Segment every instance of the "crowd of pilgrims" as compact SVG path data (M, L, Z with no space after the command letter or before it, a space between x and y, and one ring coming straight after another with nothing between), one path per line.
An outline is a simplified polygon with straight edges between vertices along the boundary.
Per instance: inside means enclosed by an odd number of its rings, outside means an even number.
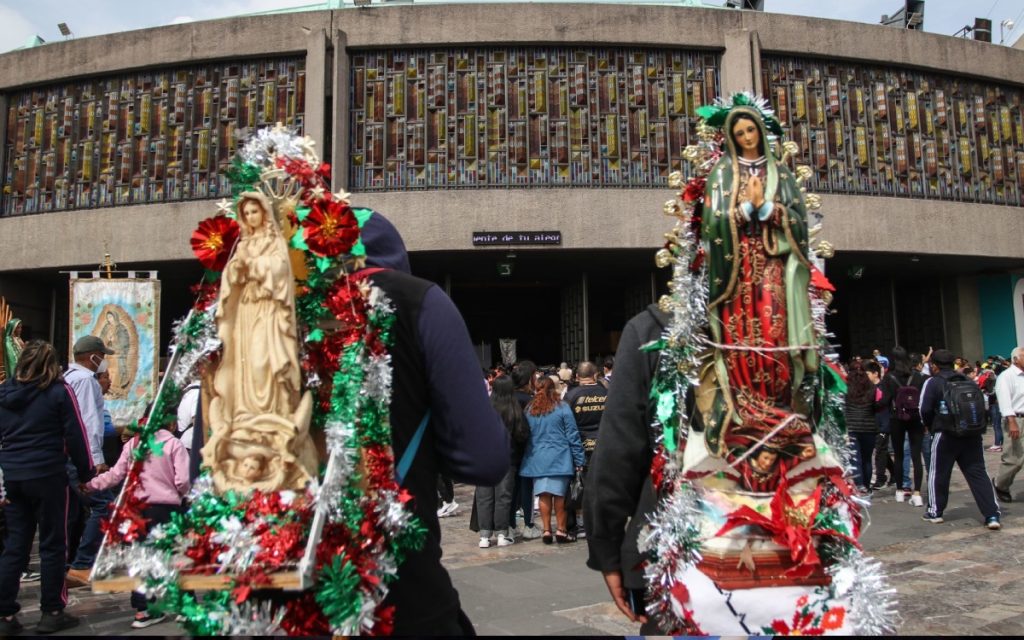
M41 629L54 631L77 625L77 619L64 612L68 587L85 586L102 538L100 525L131 463L132 437L115 429L102 401L111 381L103 360L104 344L75 344L75 362L62 372L52 345L38 340L27 344L14 374L21 384L0 386L0 419L7 419L6 434L14 422L49 421L68 444L67 451L37 451L27 456L4 445L0 450L7 494L15 493L24 508L16 514L6 508L6 543L17 545L0 556L0 629L15 633L17 606L18 583L38 582L49 571L57 578L44 581ZM614 358L541 368L528 360L483 371L491 403L508 430L512 441L510 467L498 485L476 487L469 511L469 528L479 533L479 548L502 547L538 538L545 544L570 544L586 536L580 511L586 472L598 439L606 397L613 384ZM853 479L862 495L883 490L894 490L896 501L922 508L922 480L930 471L932 437L918 416L898 416L894 399L903 387L923 387L926 377L938 373L928 354L909 353L898 346L885 355L878 352L837 364L847 381L846 424L853 457ZM179 408L177 423L160 432L157 439L165 444L165 456L157 458L144 483L152 505L146 515L159 523L181 508L198 464L190 436L198 402L198 385L188 388ZM993 355L984 362L954 361L955 371L976 382L986 398L994 438L988 452L1001 452L1003 435L995 389L996 378L1010 363ZM439 517L462 516L451 479L438 476ZM148 612L146 599L133 592L134 628L145 628L165 618ZM29 553L38 523L40 571L29 568ZM70 487L67 516L49 518L53 505L63 502ZM102 419L102 437L89 433L88 421L94 412ZM47 583L59 585L59 590L47 594ZM71 393L53 392L66 386Z

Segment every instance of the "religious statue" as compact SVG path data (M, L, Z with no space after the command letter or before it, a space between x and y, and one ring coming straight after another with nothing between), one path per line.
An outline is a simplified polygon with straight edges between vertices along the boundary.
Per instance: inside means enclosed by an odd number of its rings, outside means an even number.
M725 151L707 177L702 226L708 269L708 327L713 348L708 354L698 394L708 451L738 465L748 490L773 491L782 471L815 454L812 439L813 383L818 367L818 340L815 334L808 295L810 275L807 216L799 186L790 170L767 147L768 133L782 134L778 123L752 106L734 106L724 118ZM753 453L766 443L779 461L763 471L756 467Z
M683 152L697 170L685 183L678 173L669 182L682 188L678 200L666 202L663 211L677 220L655 262L673 268L672 282L658 306L670 316L661 339L643 346L660 352L651 396L656 399L653 423L662 432L650 471L659 504L638 539L638 549L646 555L647 613L670 635L711 635L892 633L895 620L884 573L859 550L864 502L847 480L843 451L848 446L843 421L844 384L841 372L820 358L827 349L825 317L831 285L813 262L809 242L820 228L808 226L808 212L820 206L817 196L805 195L799 184L812 173L806 166L791 172L786 164L795 144L775 145L783 132L767 101L744 92L699 108L698 143Z
M20 319L11 317L5 324L3 343L3 370L8 376L13 377L16 364L24 347L24 342L21 337L22 323Z
M312 394L303 391L299 364L294 278L286 244L269 198L260 192L245 192L238 200L237 213L241 236L223 271L215 319L218 335L224 345L221 360L213 376L209 415L212 436L203 450L203 458L211 469L217 490L266 490L301 489L317 474L318 456L308 430L312 411Z

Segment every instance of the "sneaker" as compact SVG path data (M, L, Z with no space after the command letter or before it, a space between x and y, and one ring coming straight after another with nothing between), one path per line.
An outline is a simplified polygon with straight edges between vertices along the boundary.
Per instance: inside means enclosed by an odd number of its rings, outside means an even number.
M503 534L499 534L497 537L497 546L501 547L513 545L515 541L514 538L507 537Z
M920 494L915 494L910 498L909 503L911 506L918 507L923 507L924 505L922 497Z
M41 578L41 574L33 571L27 570L22 575L20 581L22 583L28 583L39 582Z
M522 534L522 538L525 540L529 540L538 538L542 535L542 531L535 526L528 527L524 527Z
M922 520L935 524L939 524L944 522L943 516L934 516L926 512L922 517Z
M897 490L895 494L895 498L897 503L902 503L906 500L906 496L907 492L902 490Z
M43 612L36 628L37 634L51 634L61 630L71 628L77 626L80 622L78 618L64 612L64 610L53 612Z
M995 480L996 479L992 478L992 485L996 495L999 500L1005 503L1012 503L1012 496L1009 491L998 488L995 484Z
M167 616L163 614L156 615L146 611L137 613L131 624L131 627L137 629L143 629L154 625L164 621Z
M994 445L987 447L988 452L1002 452L1003 449L1002 446Z
M1001 526L1000 521L998 516L992 516L988 518L987 517L985 525L989 530L1000 530Z
M458 503L453 500L452 502L446 502L438 509L437 514L438 518L445 517L449 517L455 515L459 507Z
M23 628L23 626L17 618L18 617L13 615L9 618L4 618L0 617L0 636L6 636L18 634Z

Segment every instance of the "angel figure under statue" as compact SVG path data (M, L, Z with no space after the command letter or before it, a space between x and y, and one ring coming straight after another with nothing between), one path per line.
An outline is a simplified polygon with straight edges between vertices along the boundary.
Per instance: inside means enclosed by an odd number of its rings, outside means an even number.
M237 215L242 235L223 272L216 314L217 333L223 344L223 355L213 377L210 411L211 440L203 449L204 461L211 467L217 490L258 488L263 490L300 489L317 473L318 456L308 430L312 408L312 396L302 390L298 353L294 279L286 245L269 199L261 192L246 192L239 198Z

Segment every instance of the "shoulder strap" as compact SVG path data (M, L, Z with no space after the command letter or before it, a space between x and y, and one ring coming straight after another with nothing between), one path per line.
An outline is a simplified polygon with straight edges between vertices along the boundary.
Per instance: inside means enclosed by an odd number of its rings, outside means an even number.
M423 435L430 418L430 409L428 408L396 468L396 481L398 485L401 485L415 457L422 440Z

